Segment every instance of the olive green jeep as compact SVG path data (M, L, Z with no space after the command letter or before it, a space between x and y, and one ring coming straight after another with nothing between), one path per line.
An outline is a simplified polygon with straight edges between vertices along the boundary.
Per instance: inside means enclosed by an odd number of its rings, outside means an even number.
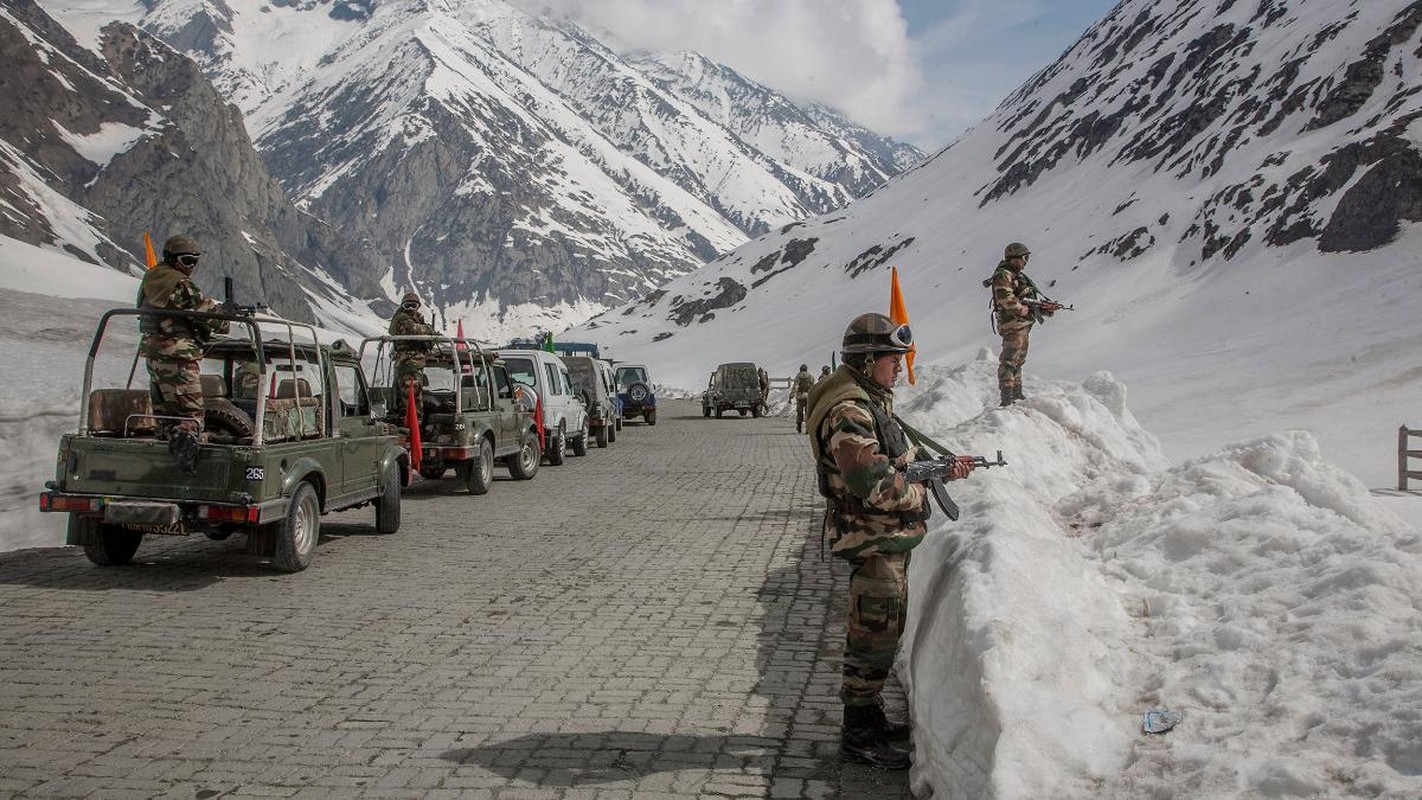
M112 320L130 320L138 309L114 309L100 320L86 363L78 431L61 437L55 477L40 496L40 511L69 513L68 544L81 546L96 565L118 565L130 562L145 535L188 535L200 532L217 541L243 532L248 554L270 557L277 568L291 573L308 567L316 551L322 513L374 505L376 531L393 534L400 526L400 488L410 480L409 459L396 427L373 416L366 381L356 352L342 341L321 346L312 327L266 316L225 311L210 313L143 310L143 315L207 317L227 321L234 333L207 342L201 377L206 411L193 471L184 471L157 432L161 429L148 389L132 387L140 368L137 353L119 369L99 358L105 332Z
M418 429L420 444L416 470L427 480L440 480L453 467L459 482L471 495L487 494L492 483L495 462L502 462L514 479L529 480L537 473L543 455L533 411L515 400L515 388L502 361L473 340L435 335L388 335L363 339L360 349L361 360L370 370L377 415L388 422ZM395 356L400 351L417 354L425 362L419 372L419 389L415 394L415 420L409 420L410 387L397 387Z

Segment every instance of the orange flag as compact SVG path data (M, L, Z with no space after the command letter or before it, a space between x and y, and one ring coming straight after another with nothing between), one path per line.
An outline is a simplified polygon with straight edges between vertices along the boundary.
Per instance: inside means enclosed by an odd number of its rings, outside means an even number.
M416 402L415 383L412 381L407 384L408 390L406 418L406 425L409 431L411 465L416 472L421 468L422 446Z
M895 324L904 325L909 324L909 317L906 310L900 286L897 268L893 266L889 317ZM910 346L909 350L905 355L905 363L907 371L907 379L910 384L915 384L914 363L916 352L916 344Z
M146 254L146 267L150 269L157 265L157 261L149 233L146 230L143 235Z

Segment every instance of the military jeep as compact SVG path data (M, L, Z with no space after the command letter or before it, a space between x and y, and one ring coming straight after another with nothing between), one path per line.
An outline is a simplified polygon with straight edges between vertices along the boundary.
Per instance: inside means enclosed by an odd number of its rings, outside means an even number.
M394 352L397 346L417 349L425 360L413 417L420 434L419 474L427 480L441 480L451 468L470 494L483 495L490 490L495 462L503 462L514 479L531 479L539 469L542 453L533 412L515 400L515 390L502 361L473 340L435 335L396 335L365 338L360 347L362 363L372 367L376 413L393 424L407 424L410 390L395 387Z
M393 534L400 526L400 488L409 478L409 458L394 427L372 417L365 378L354 350L341 341L323 347L310 326L265 316L225 312L201 313L144 309L144 315L225 319L237 335L217 337L207 344L200 377L206 409L193 470L186 473L157 434L161 426L147 388L133 388L139 357L134 353L123 388L96 385L96 374L122 376L107 365L95 367L109 323L139 315L138 309L114 309L101 317L86 363L78 431L61 437L55 476L40 496L40 511L70 513L67 543L82 546L92 563L108 566L129 563L145 536L203 534L218 541L243 532L248 554L271 557L276 568L290 573L307 568L315 555L322 513L374 504L376 531Z
M709 417L714 413L718 419L727 411L737 411L742 417L748 413L757 418L766 414L766 402L761 390L758 366L751 362L732 362L719 365L711 375L706 391L702 395L702 408L704 417Z
M575 355L565 355L560 358L567 365L575 393L581 398L588 411L589 428L598 446L604 448L616 440L616 424L620 415L620 403L611 366L606 362L589 356Z

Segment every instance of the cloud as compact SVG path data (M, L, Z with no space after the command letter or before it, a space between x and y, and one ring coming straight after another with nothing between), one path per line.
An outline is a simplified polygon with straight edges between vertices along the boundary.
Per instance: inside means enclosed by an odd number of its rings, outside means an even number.
M510 0L530 13L571 17L612 34L625 49L644 48L674 52L695 50L795 99L815 101L837 109L874 130L910 140L926 132L928 116L920 101L924 83L907 31L907 24L895 0L578 0Z

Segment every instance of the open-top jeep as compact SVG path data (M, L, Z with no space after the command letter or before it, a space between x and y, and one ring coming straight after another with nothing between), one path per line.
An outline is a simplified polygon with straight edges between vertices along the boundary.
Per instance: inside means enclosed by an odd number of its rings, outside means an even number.
M193 471L184 471L157 433L160 427L148 389L132 387L139 360L135 353L124 388L96 388L96 364L110 320L128 320L140 313L137 309L114 309L101 317L86 363L79 430L61 437L55 475L39 498L41 511L69 513L68 544L83 546L89 559L100 566L129 563L145 535L186 535L199 532L219 541L238 531L247 535L247 553L271 557L277 569L294 573L307 567L315 554L322 513L374 504L376 531L393 534L400 525L400 486L409 479L409 458L394 427L372 417L365 379L355 351L341 341L323 347L310 326L270 317L226 312L204 313L144 309L144 315L205 317L227 320L235 335L218 337L207 343L201 377L206 412Z
M396 386L392 358L396 345L415 348L425 357L420 390L416 394L416 420L422 441L418 473L428 480L440 480L451 467L470 494L486 494L492 482L494 462L503 460L514 479L532 479L543 457L532 412L518 403L504 363L492 354L482 350L475 341L436 335L403 335L366 338L361 345L361 362L371 366L377 410L388 421L405 424L409 390Z

